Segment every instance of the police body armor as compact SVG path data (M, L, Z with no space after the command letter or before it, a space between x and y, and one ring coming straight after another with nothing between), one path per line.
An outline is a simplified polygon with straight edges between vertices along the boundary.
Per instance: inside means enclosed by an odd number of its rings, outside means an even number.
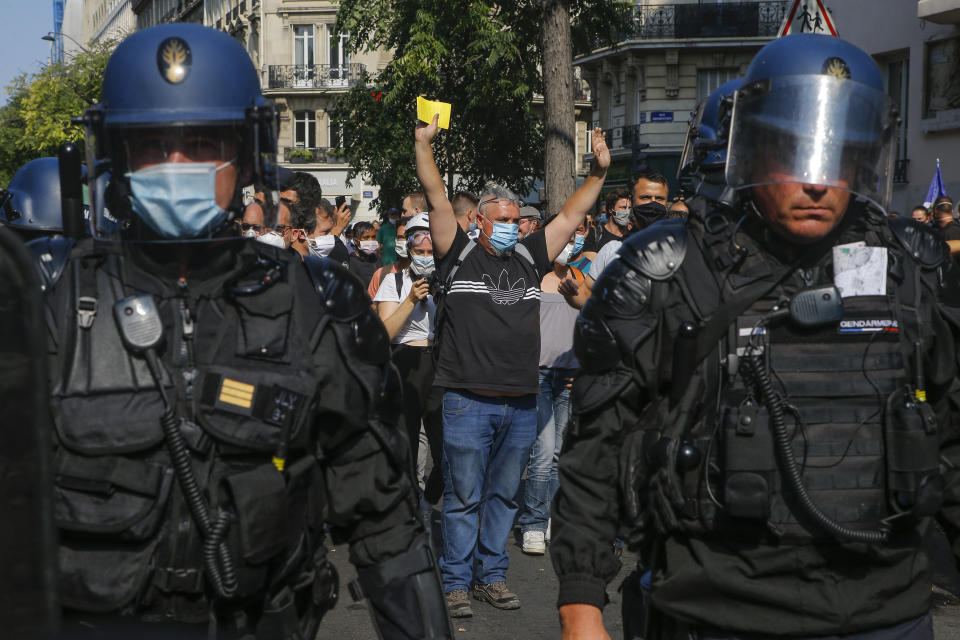
M937 419L923 389L924 356L934 345L933 329L922 322L919 307L922 284L944 260L942 248L931 234L902 221L890 222L868 210L861 213L876 222L867 244L888 248L887 295L845 298L842 321L814 329L793 326L787 318L762 322L779 303L774 286L744 302L713 339L702 335L690 348L697 352L684 376L681 327L658 325L658 311L664 314L666 282L674 281L701 328L723 308L721 296L727 271L740 255L730 225L709 218L695 240L682 222L665 221L631 237L597 282L594 295L578 321L574 342L583 367L610 372L595 383L604 389L581 389L578 411L589 410L622 391L632 380L628 363L611 368L609 363L631 358L642 340L658 340L664 362L661 388L649 389L650 398L637 429L628 435L622 453L624 512L635 528L654 526L661 535L681 531L700 536L718 535L754 543L769 537L793 544L818 539L883 543L897 530L909 528L939 509L941 497ZM780 430L771 416L772 402L777 402Z
M312 638L320 617L336 598L337 579L324 557L324 491L313 426L319 381L310 360L324 327L330 322L346 324L337 334L348 337L357 328L369 347L353 354L357 368L379 371L386 361L386 343L363 309L363 295L351 301L360 285L334 267L327 271L328 283L311 283L303 266L251 242L238 255L244 266L224 283L181 283L180 292L155 298L164 327L163 384L174 408L183 451L172 451L163 429L164 404L143 357L126 350L113 315L114 303L137 291L116 248L97 247L86 241L77 246L60 287L70 287L69 295L60 296L59 358L54 372L55 462L55 519L60 531L61 594L65 607L84 612L105 612L199 623L210 621L210 611L224 612L240 634L255 630L256 638ZM180 486L172 457L185 454L196 480L196 496ZM210 530L205 531L191 514L190 500L202 500L210 511Z

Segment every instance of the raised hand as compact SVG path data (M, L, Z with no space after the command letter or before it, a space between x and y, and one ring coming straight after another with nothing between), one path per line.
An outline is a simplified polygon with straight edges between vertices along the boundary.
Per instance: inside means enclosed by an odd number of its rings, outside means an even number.
M593 167L598 168L605 171L610 166L611 160L610 153L605 140L605 133L599 126L593 129L592 137Z
M440 115L435 113L431 123L427 124L418 120L415 129L415 141L418 142L424 141L430 144L436 136L439 130L438 121Z

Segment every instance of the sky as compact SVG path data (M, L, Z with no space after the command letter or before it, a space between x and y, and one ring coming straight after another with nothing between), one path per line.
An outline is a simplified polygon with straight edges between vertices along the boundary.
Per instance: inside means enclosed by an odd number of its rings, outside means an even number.
M5 89L12 79L22 72L32 73L40 70L47 62L51 49L51 43L41 40L41 37L53 29L52 0L0 0L0 79L0 89ZM5 103L7 99L5 92L0 98L0 103Z

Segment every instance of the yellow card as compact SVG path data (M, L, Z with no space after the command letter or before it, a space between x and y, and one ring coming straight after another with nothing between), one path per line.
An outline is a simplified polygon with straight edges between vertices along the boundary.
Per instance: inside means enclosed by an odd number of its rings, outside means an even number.
M418 119L426 123L431 123L435 114L439 114L438 124L439 128L448 129L449 125L451 109L451 104L449 103L428 100L422 97L417 97L417 115Z

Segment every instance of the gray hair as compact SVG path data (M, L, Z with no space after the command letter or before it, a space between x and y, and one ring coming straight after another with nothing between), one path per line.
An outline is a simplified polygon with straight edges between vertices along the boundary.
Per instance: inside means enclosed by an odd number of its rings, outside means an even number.
M478 210L482 207L484 202L490 199L506 199L516 203L519 207L520 199L514 192L504 185L490 181L485 184L481 192L480 203Z

